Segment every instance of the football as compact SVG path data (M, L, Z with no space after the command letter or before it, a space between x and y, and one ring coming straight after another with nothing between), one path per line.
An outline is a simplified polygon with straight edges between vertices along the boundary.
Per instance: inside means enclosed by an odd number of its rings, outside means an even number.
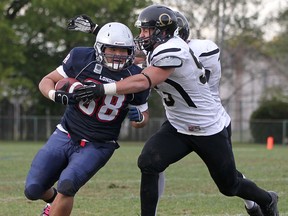
M60 80L56 83L55 88L56 91L60 90L64 91L68 93L73 93L75 89L79 88L83 86L83 84L77 80L78 79L67 77L69 78L64 78Z

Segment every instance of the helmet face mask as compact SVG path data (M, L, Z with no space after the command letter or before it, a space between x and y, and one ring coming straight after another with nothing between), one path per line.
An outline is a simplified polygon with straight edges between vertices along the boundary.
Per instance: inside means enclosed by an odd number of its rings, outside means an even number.
M96 39L94 46L95 51L96 55L96 60L100 62L109 69L114 71L118 71L130 66L133 63L135 46L132 33L128 27L122 23L112 22L113 23L108 23L101 28L98 33ZM106 51L108 48L109 52L107 54Z
M103 53L103 62L109 69L119 71L117 70L122 70L124 67L125 69L125 65L127 62L131 62L129 60L129 53L128 49L117 48L113 47L109 47L104 45L103 48L104 49L102 53ZM121 54L117 54L119 53L119 49L120 51L121 49Z
M136 22L135 23L135 27L143 29L151 29L150 32L149 37L146 36L145 38L138 36L135 40L140 48L149 51L153 50L154 46L158 43L162 43L174 36L174 33L177 27L177 19L174 12L169 8L165 6L159 5L152 5L147 7L140 13Z
M157 38L156 33L155 35L156 29L154 28L147 28L147 32L148 30L149 32L148 36L142 37L139 36L135 37L135 42L138 49L141 50L151 51L153 48L156 42L161 40L157 40ZM145 26L144 28L146 28Z

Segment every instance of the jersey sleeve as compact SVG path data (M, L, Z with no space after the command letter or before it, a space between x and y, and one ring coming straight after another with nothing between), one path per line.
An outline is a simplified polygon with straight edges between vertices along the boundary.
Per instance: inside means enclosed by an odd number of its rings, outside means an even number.
M219 48L213 41L209 40L198 40L194 39L196 40L191 40L188 45L192 49L194 53L199 59L205 69L210 71L211 73L214 69L215 65L219 65L220 63L220 52Z
M187 53L186 51L189 49L188 45L181 39L176 38L176 39L172 38L165 43L161 44L157 47L156 48L151 55L149 61L150 65L162 67L173 67L178 68L176 67L181 67L183 61L188 58Z
M94 49L89 47L75 47L77 48L73 48L65 58L62 63L62 69L65 74L69 77L76 77L83 69L83 65L85 65L88 63L84 62L89 59L90 60L89 56L93 55L94 51Z

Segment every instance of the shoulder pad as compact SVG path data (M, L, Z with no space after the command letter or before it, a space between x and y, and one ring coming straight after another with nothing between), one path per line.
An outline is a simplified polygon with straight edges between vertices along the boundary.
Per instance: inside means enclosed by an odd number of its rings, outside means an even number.
M160 59L153 64L153 66L158 67L181 67L182 65L182 59L178 58L180 57L172 56L167 56L169 57L165 57L161 59Z

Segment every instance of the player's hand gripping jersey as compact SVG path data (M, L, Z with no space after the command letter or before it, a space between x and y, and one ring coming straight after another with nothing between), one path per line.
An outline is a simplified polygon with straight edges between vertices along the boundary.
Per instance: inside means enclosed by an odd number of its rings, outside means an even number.
M183 66L176 69L166 81L156 86L155 88L162 98L168 120L178 131L185 134L198 135L211 135L217 133L223 129L224 125L224 120L218 107L210 91L208 83L206 81L204 69L202 69L196 57L193 57L186 42L185 42L177 36L158 46L149 56L149 64L154 65L159 64L159 60L166 58L169 63L169 57L173 56L182 59Z
M121 125L128 111L128 105L130 104L138 107L141 112L147 110L148 107L146 102L150 91L149 90L138 93L125 95L108 95L92 100L87 104L82 101L75 105L70 105L68 106L62 119L60 128L66 130L74 140L84 139L91 141L106 141L117 140L119 135ZM63 64L56 69L63 76L76 78L83 83L84 82L109 83L118 81L132 75L140 73L141 69L134 65L120 71L112 71L95 60L95 49L92 47L79 47L72 49L63 62Z

